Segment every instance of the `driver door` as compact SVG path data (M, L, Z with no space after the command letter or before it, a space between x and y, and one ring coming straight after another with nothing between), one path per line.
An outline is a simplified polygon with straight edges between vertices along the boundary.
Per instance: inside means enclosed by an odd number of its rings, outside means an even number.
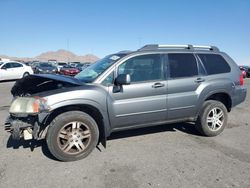
M131 85L122 85L121 91L117 92L113 91L115 86L109 86L109 93L108 102L109 106L108 107L109 115L111 119L111 124L112 128L120 128L137 126L164 121L167 117L167 82L164 77L164 68L163 64L162 55L158 54L152 54L148 55L142 55L130 58L121 64L117 69L117 75L122 74L130 74L131 80Z

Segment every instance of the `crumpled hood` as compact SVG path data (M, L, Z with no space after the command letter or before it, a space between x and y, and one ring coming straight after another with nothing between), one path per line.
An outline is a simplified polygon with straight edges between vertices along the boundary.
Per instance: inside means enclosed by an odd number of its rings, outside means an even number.
M64 76L60 75L44 74L33 74L35 75L30 75L23 78L17 81L16 82L13 87L11 91L12 95L15 96L26 96L41 92L53 90L57 89L66 88L85 85L84 84L84 83L73 77Z

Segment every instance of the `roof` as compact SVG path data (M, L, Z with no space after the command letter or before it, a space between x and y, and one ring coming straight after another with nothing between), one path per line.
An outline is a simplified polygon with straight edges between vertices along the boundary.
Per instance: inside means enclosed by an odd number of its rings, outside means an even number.
M220 52L220 51L216 46L212 46L196 45L166 45L152 44L148 44L150 45L146 45L136 51L159 51L165 50L163 51L170 50L179 50L184 51L182 50L189 51L205 51L216 52Z

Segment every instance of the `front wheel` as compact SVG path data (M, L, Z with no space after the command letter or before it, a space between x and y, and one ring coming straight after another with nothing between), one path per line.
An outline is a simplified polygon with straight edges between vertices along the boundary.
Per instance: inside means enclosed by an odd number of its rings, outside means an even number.
M73 161L81 159L87 157L96 146L98 142L99 136L99 132L98 127L95 121L92 117L85 113L80 111L71 111L60 114L51 122L46 138L47 144L49 149L53 156L62 161Z
M197 130L203 135L206 136L215 136L220 134L224 129L227 124L228 115L227 110L224 104L219 101L211 100L207 100L209 101L205 101L202 108L197 120L196 125Z

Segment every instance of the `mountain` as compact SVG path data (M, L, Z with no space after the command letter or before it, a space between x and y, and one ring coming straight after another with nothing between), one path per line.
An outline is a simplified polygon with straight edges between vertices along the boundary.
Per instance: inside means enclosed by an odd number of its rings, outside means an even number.
M24 58L16 57L12 57L4 55L0 55L1 58L5 58L13 60L18 60L29 61L38 60L42 61L53 60L71 62L94 62L100 59L96 56L92 54L88 54L81 56L75 54L71 52L66 50L61 49L57 51L49 51L41 54L33 58L23 57Z

